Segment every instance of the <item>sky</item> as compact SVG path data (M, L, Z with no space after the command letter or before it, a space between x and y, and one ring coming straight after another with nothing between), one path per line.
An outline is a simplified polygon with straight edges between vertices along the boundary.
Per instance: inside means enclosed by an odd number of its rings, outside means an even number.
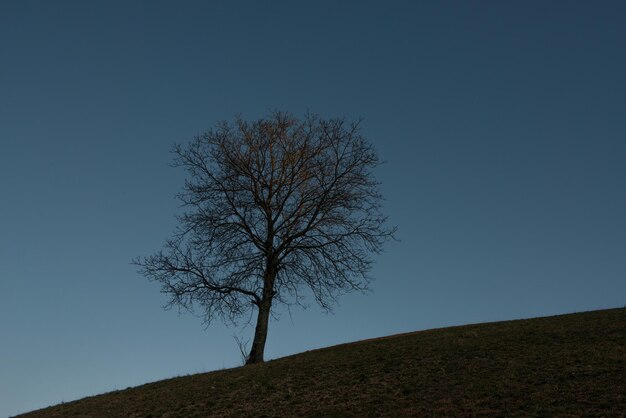
M390 242L372 270L372 293L343 296L333 314L323 313L312 300L309 309L279 310L269 329L266 359L351 341L437 327L560 314L626 305L626 3L622 1L433 1L429 2L89 1L4 1L0 2L0 417L170 377L237 366L242 363L234 337L251 338L253 327L229 328L218 322L206 328L195 315L160 308L168 301L157 285L137 273L130 260L157 252L174 230L181 205L173 197L182 187L186 173L170 166L172 144L187 142L222 120L262 118L275 108L302 115L309 110L324 117L363 118L361 131L387 163L376 171L391 224L397 225L399 242Z

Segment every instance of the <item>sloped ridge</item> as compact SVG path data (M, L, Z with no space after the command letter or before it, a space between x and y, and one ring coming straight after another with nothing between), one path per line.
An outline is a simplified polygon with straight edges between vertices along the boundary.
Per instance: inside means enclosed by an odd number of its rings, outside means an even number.
M621 308L541 318L472 325L424 331L347 344L308 352L256 365L165 380L129 389L87 398L22 415L26 417L163 417L254 416L463 416L488 415L525 416L624 416L626 409L626 308Z

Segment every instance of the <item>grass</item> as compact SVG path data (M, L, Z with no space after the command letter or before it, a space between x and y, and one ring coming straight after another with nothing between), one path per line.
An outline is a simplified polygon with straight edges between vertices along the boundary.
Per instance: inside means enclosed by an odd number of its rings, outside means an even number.
M303 353L256 365L171 379L79 400L29 413L22 417L167 417L252 416L261 417L304 416L308 417L441 416L626 416L626 308L622 308L533 319L481 324L417 332L352 343Z

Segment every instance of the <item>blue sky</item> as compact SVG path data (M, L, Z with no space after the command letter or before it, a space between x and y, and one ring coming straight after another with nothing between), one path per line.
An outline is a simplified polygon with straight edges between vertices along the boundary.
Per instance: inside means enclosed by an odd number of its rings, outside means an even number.
M276 107L300 115L310 110L326 117L364 118L362 131L388 163L378 170L391 222L399 227L400 242L390 244L373 269L372 294L344 296L334 315L326 315L312 303L310 309L281 312L280 321L271 322L266 356L272 358L338 343L420 329L624 306L626 300L626 3L621 1L345 2L88 2L2 1L0 9L0 417L78 398L174 376L236 366L241 361L232 335L250 337L252 328L234 329L216 323L205 330L197 317L160 309L166 300L157 286L136 273L130 259L157 251L174 229L179 206L173 196L181 188L185 173L169 166L171 144L187 142L222 119L263 117Z

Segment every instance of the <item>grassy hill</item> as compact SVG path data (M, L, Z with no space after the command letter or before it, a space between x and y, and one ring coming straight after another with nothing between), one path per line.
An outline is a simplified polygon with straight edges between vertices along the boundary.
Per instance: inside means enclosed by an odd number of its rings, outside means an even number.
M30 417L172 417L243 416L309 416L313 417L374 416L626 416L626 309L622 308L534 319L472 325L424 331L358 342L307 352L257 365L165 380L55 406L23 415Z

